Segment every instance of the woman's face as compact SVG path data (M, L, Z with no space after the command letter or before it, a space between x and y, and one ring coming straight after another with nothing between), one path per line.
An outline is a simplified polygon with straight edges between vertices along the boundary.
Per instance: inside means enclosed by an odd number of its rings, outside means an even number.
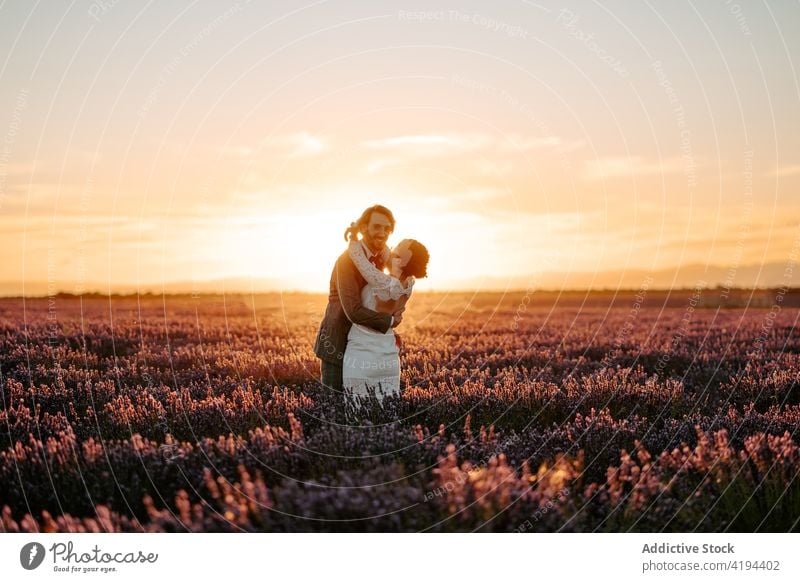
M407 265L411 258L412 254L409 247L409 242L406 238L398 244L391 252L391 274L395 277L399 278L402 272L402 269Z

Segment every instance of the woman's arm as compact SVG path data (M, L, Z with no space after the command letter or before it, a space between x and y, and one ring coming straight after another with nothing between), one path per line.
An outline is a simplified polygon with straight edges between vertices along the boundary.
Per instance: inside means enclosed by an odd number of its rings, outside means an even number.
M354 240L350 242L348 249L348 253L353 263L366 281L374 287L378 299L383 301L396 300L403 296L407 295L408 291L403 286L398 279L384 273L372 264L362 251L360 242Z

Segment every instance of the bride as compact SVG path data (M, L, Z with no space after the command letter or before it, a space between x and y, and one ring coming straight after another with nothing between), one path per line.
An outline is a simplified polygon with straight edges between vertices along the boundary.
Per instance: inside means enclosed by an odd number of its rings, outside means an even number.
M349 332L343 360L343 386L345 393L358 403L373 392L380 403L385 395L400 393L400 365L398 339L392 327L384 334L358 324L353 324ZM390 275L386 274L377 268L365 255L361 242L353 234L350 238L348 253L356 268L366 281L361 293L362 303L364 307L383 313L392 313L403 308L410 297L416 279L427 277L428 249L416 240L404 239L391 252Z

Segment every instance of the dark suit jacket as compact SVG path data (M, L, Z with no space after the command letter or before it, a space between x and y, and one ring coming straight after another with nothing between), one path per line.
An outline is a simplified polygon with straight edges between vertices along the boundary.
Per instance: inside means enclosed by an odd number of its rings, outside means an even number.
M342 364L348 336L352 323L363 325L382 333L387 332L391 325L392 316L374 311L363 306L361 300L361 293L366 281L352 262L346 250L337 260L332 271L330 283L329 298L325 314L320 326L313 351L319 359L334 363Z

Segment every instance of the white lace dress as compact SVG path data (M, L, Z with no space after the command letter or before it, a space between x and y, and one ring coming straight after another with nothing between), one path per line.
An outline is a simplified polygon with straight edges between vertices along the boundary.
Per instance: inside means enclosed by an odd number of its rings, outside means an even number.
M358 324L353 324L349 333L343 360L343 387L346 393L355 396L368 396L370 387L379 401L386 395L400 393L400 367L399 350L395 342L394 330L390 328L385 334ZM412 276L408 278L406 287L397 279L380 271L366 257L360 242L354 241L350 243L348 251L353 263L367 282L362 291L361 297L363 306L376 311L377 301L397 300L405 294L410 297L415 280Z

